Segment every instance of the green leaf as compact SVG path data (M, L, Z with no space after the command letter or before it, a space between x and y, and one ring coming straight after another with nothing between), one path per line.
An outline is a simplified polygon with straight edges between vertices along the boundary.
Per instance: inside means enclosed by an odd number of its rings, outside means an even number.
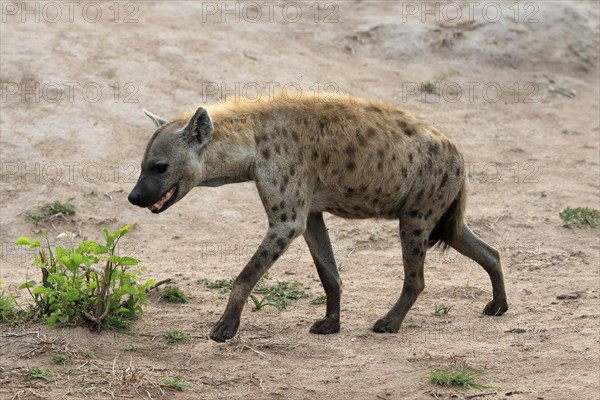
M19 288L20 289L30 288L35 286L36 285L36 281L32 280L30 280L20 285Z
M119 263L122 265L138 265L138 260L132 257L124 256L122 257L120 257L120 259Z
M43 286L37 286L39 287L35 287L32 291L32 294L36 295L37 294L47 293L49 289Z
M121 257L120 257L116 255L113 255L108 258L108 261L114 264L116 264L120 263Z
M17 244L15 245L28 245L31 243L29 238L22 236L17 239L15 243Z
M104 237L106 242L106 246L110 248L111 247L113 246L114 241L115 237L109 234L108 230L105 228L103 228L102 231Z

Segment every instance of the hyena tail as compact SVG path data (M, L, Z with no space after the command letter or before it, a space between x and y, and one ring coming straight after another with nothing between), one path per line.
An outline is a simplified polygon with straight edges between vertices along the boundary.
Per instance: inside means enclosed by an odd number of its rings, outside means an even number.
M444 250L461 234L463 223L464 225L464 214L466 206L466 180L465 180L459 192L454 200L440 219L430 234L428 242L429 247L432 247L438 244L441 244Z

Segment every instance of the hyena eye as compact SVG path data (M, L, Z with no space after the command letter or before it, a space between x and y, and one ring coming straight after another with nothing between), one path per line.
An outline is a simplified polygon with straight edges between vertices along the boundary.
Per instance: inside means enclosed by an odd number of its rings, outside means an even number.
M158 173L165 173L168 167L168 164L156 164L155 163L154 168Z

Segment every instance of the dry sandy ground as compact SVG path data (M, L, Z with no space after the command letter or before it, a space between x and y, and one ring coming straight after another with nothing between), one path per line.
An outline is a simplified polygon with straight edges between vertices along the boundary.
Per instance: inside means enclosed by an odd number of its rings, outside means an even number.
M1 191L2 289L13 294L26 278L29 254L14 249L14 239L35 229L21 213L55 199L76 198L77 215L45 225L53 234L70 229L83 237L98 238L100 228L135 224L126 244L147 268L144 278L174 278L192 302L175 306L152 299L130 335L94 334L83 328L49 330L38 324L18 328L1 325L0 396L5 399L157 398L376 399L480 398L485 399L594 399L599 397L599 231L562 228L558 214L565 206L599 206L599 161L598 2L481 3L456 15L456 4L432 12L432 2L353 1L260 4L260 14L246 3L227 3L234 13L225 13L220 2L62 3L27 3L33 14L23 13L23 4L2 1L1 48ZM397 300L403 279L397 224L392 221L355 221L326 217L344 284L341 333L323 337L307 333L312 321L322 316L325 307L310 304L310 297L298 300L281 312L270 307L254 312L247 306L237 338L221 345L206 338L225 306L227 295L205 288L201 280L227 278L237 274L265 233L266 219L252 183L197 189L166 213L156 216L128 204L126 197L138 174L137 166L153 127L141 110L145 108L169 118L200 103L243 94L284 86L309 91L324 88L397 103L433 122L457 143L470 167L468 221L481 237L501 251L511 309L501 318L480 315L492 292L486 273L473 262L452 252L430 251L426 263L426 288L397 334L373 334L369 327ZM297 280L312 296L323 293L306 246L299 240L272 269L272 280ZM464 363L483 371L477 381L489 387L481 390L438 387L428 381L429 370ZM192 389L179 393L154 386L169 375L187 381ZM161 333L177 327L193 335L192 341L168 346ZM36 366L50 367L54 373L49 382L27 379L27 369ZM71 355L64 365L51 363L52 347ZM440 84L431 95L414 88L434 79ZM454 305L447 316L432 315L435 304ZM563 293L579 293L578 299L557 300ZM92 349L95 359L83 356Z

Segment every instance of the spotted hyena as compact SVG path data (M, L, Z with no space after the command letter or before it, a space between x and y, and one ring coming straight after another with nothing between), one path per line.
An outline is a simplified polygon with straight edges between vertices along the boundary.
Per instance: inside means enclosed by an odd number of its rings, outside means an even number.
M129 196L129 201L135 205L148 208L154 213L162 212L181 199L195 186L214 186L254 180L268 218L268 228L263 241L234 282L225 312L212 330L211 338L219 342L232 338L238 330L242 310L253 288L262 276L298 236L303 235L313 258L327 297L325 317L312 325L310 331L319 335L339 332L341 284L323 215L324 211L345 218L378 218L398 220L404 269L404 283L400 298L384 317L375 322L373 330L377 332L397 332L404 318L424 287L423 265L427 249L436 244L451 247L480 264L488 273L492 282L493 298L482 311L488 315L502 315L508 308L499 253L475 235L464 222L466 195L463 157L452 142L433 126L397 106L346 96L338 96L325 100L313 97L292 100L282 96L260 101L229 101L197 110L169 122L146 111L158 127L146 148L139 179Z

